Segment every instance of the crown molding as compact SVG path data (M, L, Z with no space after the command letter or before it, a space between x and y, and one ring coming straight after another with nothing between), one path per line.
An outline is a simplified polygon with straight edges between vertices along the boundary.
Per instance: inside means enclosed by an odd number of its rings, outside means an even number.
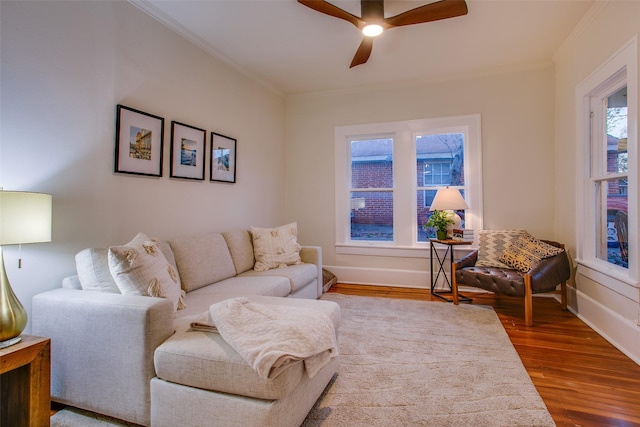
M570 51L580 37L586 32L588 28L602 13L609 5L613 0L596 0L589 10L587 12L556 51L551 59L554 63Z

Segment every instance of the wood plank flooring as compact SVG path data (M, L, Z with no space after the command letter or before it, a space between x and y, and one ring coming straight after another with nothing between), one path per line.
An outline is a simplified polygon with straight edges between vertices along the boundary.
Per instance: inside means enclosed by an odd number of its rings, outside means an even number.
M489 305L494 308L538 391L542 397L557 426L605 427L612 426L621 427L640 426L640 366L624 355L569 311L562 311L556 299L545 297L534 297L533 310L534 325L528 328L524 324L524 308L522 299L483 293L468 293L474 299L473 304ZM398 298L432 301L442 301L425 289L340 284L336 284L328 291L352 295Z

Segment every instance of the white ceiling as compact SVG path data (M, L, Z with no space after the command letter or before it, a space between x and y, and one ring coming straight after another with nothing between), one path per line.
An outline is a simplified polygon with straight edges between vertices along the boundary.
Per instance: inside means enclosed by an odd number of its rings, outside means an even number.
M289 94L343 89L403 82L435 79L489 72L507 68L532 66L549 60L595 2L584 0L468 0L468 15L445 20L389 29L375 40L372 54L368 63L349 69L349 65L361 40L361 35L356 27L345 21L319 13L291 0L129 0L135 5L213 54L279 92ZM385 16L392 16L432 1L385 0ZM355 15L360 15L360 2L356 0L332 0L331 2Z

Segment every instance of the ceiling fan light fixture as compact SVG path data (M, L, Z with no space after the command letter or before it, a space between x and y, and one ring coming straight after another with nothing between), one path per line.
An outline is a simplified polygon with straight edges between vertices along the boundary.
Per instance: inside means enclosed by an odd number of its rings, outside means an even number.
M362 33L366 36L370 37L374 37L379 35L383 32L383 28L381 25L375 24L369 24L362 28Z

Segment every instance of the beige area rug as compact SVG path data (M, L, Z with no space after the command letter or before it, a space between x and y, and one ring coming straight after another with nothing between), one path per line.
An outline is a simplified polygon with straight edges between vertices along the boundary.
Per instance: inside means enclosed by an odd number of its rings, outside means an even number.
M451 304L382 298L358 297L330 293L323 295L322 299L336 301L342 308L342 324L339 331L341 366L339 373L309 414L303 426L365 426L369 427L384 426L555 426L545 405L530 379L496 314L491 307L467 304L455 306Z
M555 425L493 309L485 306L452 304L394 299L349 296L328 292L321 299L336 301L342 308L342 324L339 331L341 366L339 373L329 385L304 422L303 427L453 426L524 427ZM52 417L52 427L89 427L128 426L123 423L70 408L59 412Z
M68 407L58 412L52 416L50 426L53 427L139 427L138 425L120 420L97 414L87 411L75 408Z

